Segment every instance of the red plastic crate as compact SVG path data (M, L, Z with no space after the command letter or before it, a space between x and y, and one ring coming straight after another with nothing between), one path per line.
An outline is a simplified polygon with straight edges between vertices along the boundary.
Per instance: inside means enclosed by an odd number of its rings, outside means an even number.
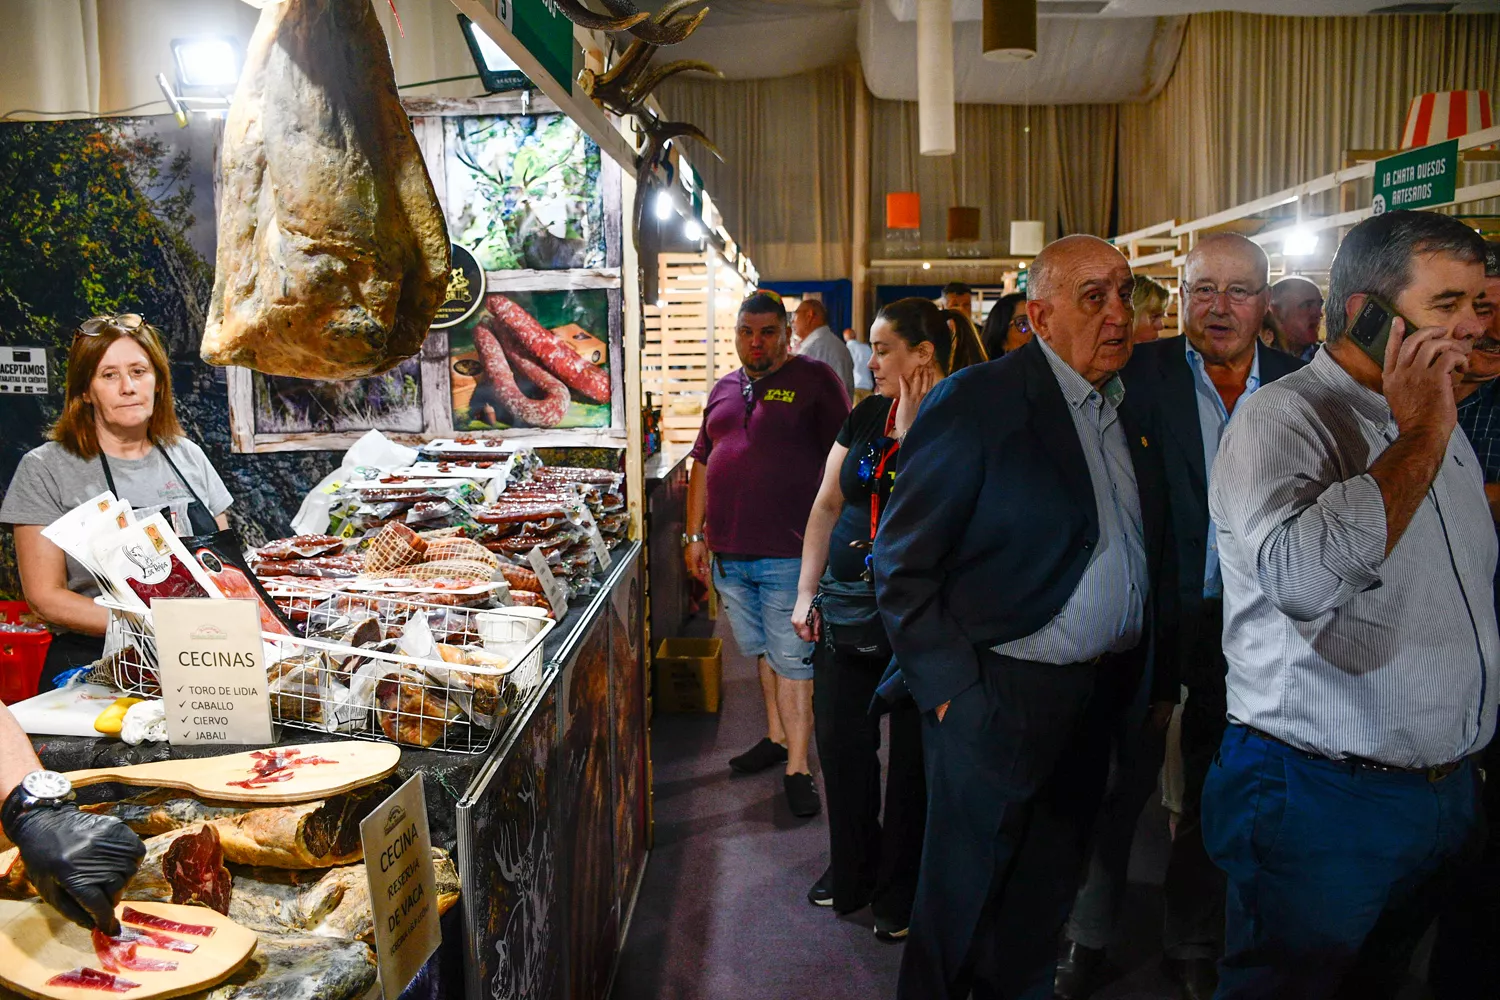
M49 631L32 633L24 632L0 632L0 701L10 704L33 697L38 693L38 685L52 637ZM0 621L13 624L22 622L22 616L29 613L29 607L25 601L0 601Z

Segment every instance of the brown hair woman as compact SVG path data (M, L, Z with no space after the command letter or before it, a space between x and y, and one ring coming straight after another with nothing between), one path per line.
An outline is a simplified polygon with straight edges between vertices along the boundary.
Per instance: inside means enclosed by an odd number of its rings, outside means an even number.
M17 559L24 595L33 609L55 632L43 672L43 689L63 670L99 659L109 612L92 602L98 591L88 571L41 534L43 528L70 510L107 490L130 502L138 517L161 511L180 536L207 534L228 526L225 512L233 500L201 448L186 437L175 413L168 359L157 331L135 313L94 317L79 327L69 353L63 412L49 433L50 441L24 455L0 505L0 522L14 525Z

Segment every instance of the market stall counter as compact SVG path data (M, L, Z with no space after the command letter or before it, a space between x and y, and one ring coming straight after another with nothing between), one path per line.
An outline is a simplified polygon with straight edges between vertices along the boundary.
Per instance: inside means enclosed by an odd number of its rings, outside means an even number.
M386 791L422 773L433 845L449 853L462 902L443 918L444 944L403 996L504 995L549 995L554 987L578 997L603 997L645 861L646 773L641 544L618 544L609 553L610 568L592 597L573 606L543 642L543 678L487 752L472 755L403 746L395 772L377 787ZM133 747L107 737L36 736L32 741L45 767L62 772L175 760L189 760L255 749L241 746L179 746L152 742ZM374 981L373 968L348 941L321 943L327 976L314 972L308 998L342 1000L362 995ZM104 782L78 789L81 803L115 802L138 795L142 789ZM275 942L254 978L258 998L277 961L293 962L292 938ZM278 727L278 744L333 744L339 737L298 728ZM233 980L209 994L216 1000L230 1000L239 994Z

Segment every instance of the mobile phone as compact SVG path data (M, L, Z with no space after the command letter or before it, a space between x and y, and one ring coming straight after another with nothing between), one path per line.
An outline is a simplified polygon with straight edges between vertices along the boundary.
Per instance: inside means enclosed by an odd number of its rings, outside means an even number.
M1349 338L1378 365L1383 367L1392 324L1398 316L1394 309L1375 296L1370 295L1350 326L1348 332Z

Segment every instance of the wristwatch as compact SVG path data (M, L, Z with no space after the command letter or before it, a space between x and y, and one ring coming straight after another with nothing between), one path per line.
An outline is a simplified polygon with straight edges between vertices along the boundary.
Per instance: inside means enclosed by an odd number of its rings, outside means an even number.
M0 807L0 826L9 829L16 818L27 812L40 808L55 808L74 801L76 796L70 780L63 774L51 770L39 769L28 773Z
M682 545L685 547L694 543L701 542L706 542L706 538L704 534L700 533L694 534L684 534L682 537Z

